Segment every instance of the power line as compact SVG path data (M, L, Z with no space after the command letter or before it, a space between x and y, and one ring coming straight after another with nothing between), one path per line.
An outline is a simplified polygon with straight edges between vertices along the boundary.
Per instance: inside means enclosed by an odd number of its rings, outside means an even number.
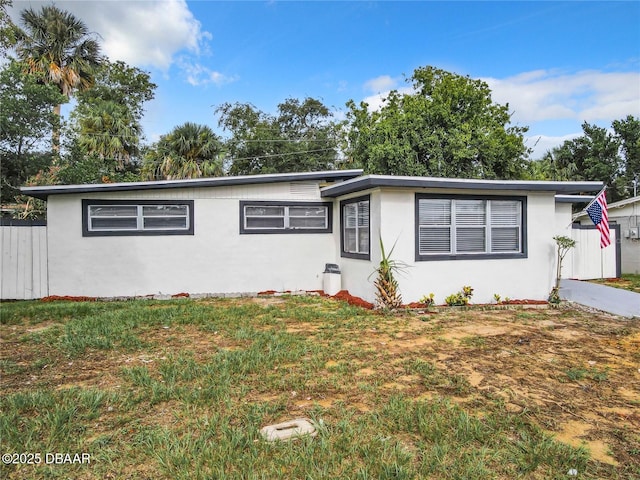
M267 159L277 157L296 155L313 153L334 151L335 153L336 149L332 147L328 148L297 151L293 152L277 153L258 155L254 155L245 157L233 158L223 158L223 161L233 162L238 161L257 159ZM98 159L104 161L112 160L113 161L121 161L124 159L120 158L103 156ZM139 160L135 163L140 163L144 162L144 159L138 156ZM210 161L216 160L213 157Z

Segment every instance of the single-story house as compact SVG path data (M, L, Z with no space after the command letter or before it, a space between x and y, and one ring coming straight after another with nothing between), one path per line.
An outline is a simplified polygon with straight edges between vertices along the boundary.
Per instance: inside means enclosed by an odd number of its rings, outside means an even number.
M22 192L47 201L48 295L107 297L187 293L221 294L322 289L326 263L339 265L341 288L369 301L374 301L373 273L381 258L380 238L388 252L394 244L393 258L408 265L398 280L405 303L412 302L433 291L437 303L467 284L475 289L474 302L491 302L495 294L514 299L546 299L553 285L555 272L555 234L571 235L571 195L600 191L602 182L511 181L365 175L359 170L338 171L278 174L107 184L23 187Z
M640 195L613 203L608 205L608 216L609 224L620 225L621 265L621 269L622 273L635 274L640 274ZM584 211L574 215L574 220L582 225L588 226L593 224L587 213Z

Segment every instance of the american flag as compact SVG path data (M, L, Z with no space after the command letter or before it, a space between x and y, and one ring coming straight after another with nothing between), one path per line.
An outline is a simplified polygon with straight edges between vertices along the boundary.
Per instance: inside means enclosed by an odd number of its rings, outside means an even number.
M594 200L586 209L586 211L600 233L600 245L602 249L610 245L610 231L608 221L608 214L607 203L605 193L605 189L603 189Z

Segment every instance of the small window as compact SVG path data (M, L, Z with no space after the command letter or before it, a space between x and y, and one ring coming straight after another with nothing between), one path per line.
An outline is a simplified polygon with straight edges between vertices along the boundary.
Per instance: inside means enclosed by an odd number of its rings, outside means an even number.
M240 206L240 234L263 233L268 234L279 233L332 233L332 204L316 202L278 202L256 201L241 201Z
M83 200L83 236L147 235L193 235L193 201L161 201Z
M471 258L510 258L526 256L525 217L526 197L495 197L473 198L458 196L448 196L438 197L426 195L416 195L416 260Z
M370 196L354 198L340 202L341 214L341 255L344 257L366 259L370 259Z

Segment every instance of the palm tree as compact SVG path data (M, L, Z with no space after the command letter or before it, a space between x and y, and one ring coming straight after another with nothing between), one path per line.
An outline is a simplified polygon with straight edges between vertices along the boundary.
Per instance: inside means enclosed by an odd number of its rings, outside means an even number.
M101 101L97 100L78 121L79 127L78 143L89 154L96 155L103 160L114 161L118 169L122 170L127 165L131 163L133 157L138 154L138 145L140 140L141 130L127 107L112 101Z
M93 83L93 73L100 63L100 48L98 43L93 37L84 23L73 15L52 5L45 6L38 12L31 8L21 11L21 17L24 28L17 31L17 52L21 60L25 62L30 72L40 75L44 82L56 85L61 93L69 100L74 91L88 89ZM58 120L53 130L53 148L55 153L59 152L60 130L59 123L61 104L53 107Z
M223 155L222 144L219 138L210 127L189 122L176 127L168 134L162 136L157 144L145 157L143 168L143 176L149 179L178 179L217 176L223 176Z

